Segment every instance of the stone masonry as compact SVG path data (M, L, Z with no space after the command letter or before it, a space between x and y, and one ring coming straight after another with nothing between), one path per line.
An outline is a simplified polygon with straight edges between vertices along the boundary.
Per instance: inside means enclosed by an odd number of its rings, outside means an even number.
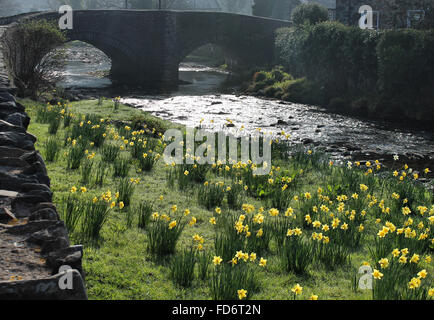
M89 43L104 52L112 61L111 75L113 80L123 83L144 85L148 88L165 89L169 90L176 89L178 85L178 73L179 65L187 55L199 47L210 43L220 46L225 52L229 60L237 62L239 67L265 66L273 62L274 54L274 46L275 30L281 27L290 26L290 22L259 17L220 12L144 10L87 10L73 12L73 29L67 32L68 41L77 40ZM20 19L36 19L59 20L59 14L55 12L45 12L16 17L0 19L0 25L9 24Z
M70 246L68 235L64 222L60 220L56 207L52 202L52 193L50 189L50 182L44 162L34 145L37 138L26 131L30 121L23 106L15 100L3 61L0 55L0 300L11 299L15 300L24 299L42 300L47 299L87 299L86 291L83 280L82 259L83 250L81 245ZM59 283L66 276L70 277L72 284L72 289L61 289ZM59 267L69 265L73 269L64 273L59 273ZM0 28L0 36L4 29Z

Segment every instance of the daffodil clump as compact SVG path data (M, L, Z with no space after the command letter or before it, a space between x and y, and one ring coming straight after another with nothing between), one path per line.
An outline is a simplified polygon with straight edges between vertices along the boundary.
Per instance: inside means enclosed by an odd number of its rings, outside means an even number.
M212 260L214 266L211 277L210 285L210 289L213 299L218 300L225 300L248 299L248 294L257 292L259 289L259 285L256 273L258 269L266 268L267 260L262 257L259 258L255 252L248 253L241 250L238 250L234 256L229 261L225 261L221 256L214 256Z
M124 207L124 203L116 198L113 198L111 190L108 190L99 196L95 196L88 193L88 189L84 186L79 188L72 186L68 195L63 198L63 210L61 214L61 217L64 221L70 233L74 235L73 237L86 242L88 241L95 242L100 239L100 233L107 220L109 214L112 209L116 208L121 211Z
M431 255L422 255L418 253L412 252L407 248L400 249L395 247L386 257L380 259L376 264L376 268L373 269L372 275L374 279L372 295L374 300L381 300L385 299L390 300L424 300L428 298L431 285L432 285L428 279L428 272L422 265L431 263Z
M187 225L194 226L196 220L193 216L189 223L186 218L189 214L189 210L187 208L183 213L179 213L177 205L173 205L167 213L160 214L159 212L152 212L150 224L147 229L148 241L148 246L147 248L150 253L161 257L166 255L175 253L176 245L184 229Z

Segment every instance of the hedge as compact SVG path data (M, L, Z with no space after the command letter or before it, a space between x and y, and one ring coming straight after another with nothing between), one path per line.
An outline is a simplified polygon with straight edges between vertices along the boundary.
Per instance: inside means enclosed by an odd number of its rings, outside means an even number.
M326 22L313 25L304 25L278 30L276 40L277 64L282 65L287 72L298 78L305 77L315 87L321 88L322 96L321 104L327 105L337 98L344 98L349 101L355 101L361 98L370 99L370 108L375 112L381 111L385 114L393 114L398 107L405 115L417 118L432 117L434 110L434 53L434 30L389 30L380 32L365 30L355 27L348 27L336 22Z

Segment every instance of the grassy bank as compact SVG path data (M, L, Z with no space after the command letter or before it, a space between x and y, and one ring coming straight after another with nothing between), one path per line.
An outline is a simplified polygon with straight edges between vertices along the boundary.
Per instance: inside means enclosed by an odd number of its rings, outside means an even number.
M71 239L85 246L83 263L89 299L186 299L239 298L238 290L245 289L248 299L307 299L314 295L322 299L373 299L372 290L357 290L358 269L364 263L384 273L380 280L374 279L375 298L387 298L389 293L401 298L429 298L428 290L432 285L434 268L429 258L432 253L433 195L419 186L410 168L395 168L398 176L384 170L380 163L355 163L348 167L341 167L329 162L319 150L307 149L290 150L282 141L273 143L272 173L267 176L254 176L254 169L249 164L168 166L159 157L165 147L161 136L167 128L180 127L119 104L116 111L112 101L80 101L67 106L47 106L27 100L21 101L32 119L29 131L38 138L37 146L46 160L54 153L53 161L46 162L56 205L63 219L70 225ZM190 249L205 259L198 259L190 277L187 271L192 267ZM420 284L410 290L408 284L422 269L428 272L419 276ZM131 167L117 170L120 177L113 177L119 159L124 159ZM391 255L394 248L405 249L396 259ZM388 258L388 266L382 260L382 267L378 260ZM398 263L402 256L407 259L406 263ZM292 151L293 156L288 158L286 151Z

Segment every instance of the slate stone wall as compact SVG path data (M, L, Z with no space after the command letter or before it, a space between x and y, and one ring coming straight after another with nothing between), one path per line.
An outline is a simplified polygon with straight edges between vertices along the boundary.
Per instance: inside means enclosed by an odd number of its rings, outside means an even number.
M83 251L81 245L71 247L64 222L60 220L56 207L52 202L52 193L50 189L50 182L43 158L35 148L36 137L26 131L31 120L26 113L24 106L17 102L13 96L14 90L10 85L5 67L0 55L0 256L0 293L0 299L88 299L83 279L82 260ZM59 281L67 274L59 272L59 267L69 265L73 270L68 272L73 284L72 289L60 290ZM42 261L43 266L35 265L34 270L38 270L38 275L31 275L33 261L20 261L15 258L19 255L26 258L32 257ZM5 30L0 29L0 33Z

